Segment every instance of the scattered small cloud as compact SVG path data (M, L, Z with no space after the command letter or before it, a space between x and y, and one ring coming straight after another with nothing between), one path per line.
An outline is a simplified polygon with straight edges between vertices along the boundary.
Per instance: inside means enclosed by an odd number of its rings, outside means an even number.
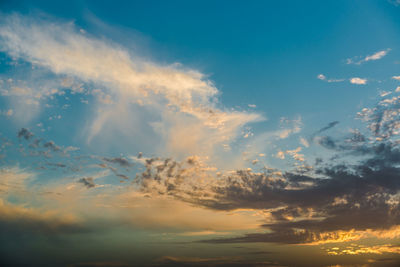
M17 133L18 138L22 138L21 137L26 139L27 140L28 140L34 136L34 134L27 129L26 128L22 128L18 133L18 135Z
M126 159L122 157L117 157L113 158L103 158L104 161L111 163L119 164L122 167L128 167L132 166L132 163L131 163Z
M341 82L345 80L346 79L328 79L324 74L320 74L316 77L319 79L323 81L325 81L329 83L337 82Z
M350 79L350 83L355 84L361 85L365 85L367 83L367 79L359 78L360 77L355 77Z
M81 183L88 188L92 188L96 186L95 182L94 184L94 179L91 177L84 178L86 177L79 179L79 181L77 182Z
M373 61L381 59L389 53L391 49L389 47L388 49L375 52L374 54L363 57L363 58L358 56L356 57L346 59L346 64L352 64L359 65L365 62L369 61Z

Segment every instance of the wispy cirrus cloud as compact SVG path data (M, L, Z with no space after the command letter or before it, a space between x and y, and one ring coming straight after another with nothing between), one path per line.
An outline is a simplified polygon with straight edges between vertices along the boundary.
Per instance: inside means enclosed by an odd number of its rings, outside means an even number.
M240 128L249 123L264 120L263 116L258 113L228 110L219 104L217 98L219 91L206 75L177 63L168 65L158 63L133 54L123 47L102 39L96 38L80 31L71 23L46 23L46 20L16 15L7 15L2 18L0 29L0 49L14 57L28 62L39 68L50 71L57 76L64 75L77 79L85 83L94 83L98 87L92 94L101 96L87 130L87 140L91 140L101 133L119 131L130 134L144 128L161 137L165 145L161 149L174 153L201 152L206 150L207 154L217 146L234 140L240 133ZM149 118L161 118L150 121ZM138 108L144 112L137 112Z
M382 58L388 54L391 50L390 48L387 49L378 51L371 55L368 55L364 57L355 57L346 59L346 64L354 64L359 65L365 62L378 60Z
M320 80L325 81L329 83L342 82L346 79L328 79L324 74L320 74L316 77Z

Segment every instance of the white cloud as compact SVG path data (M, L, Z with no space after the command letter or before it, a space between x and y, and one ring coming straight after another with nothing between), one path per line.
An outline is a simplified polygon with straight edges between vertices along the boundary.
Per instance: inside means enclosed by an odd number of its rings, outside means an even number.
M3 18L0 28L0 49L13 57L30 62L37 68L48 69L57 75L70 77L92 84L101 89L102 93L97 92L97 105L94 109L94 116L87 130L88 142L99 135L116 136L111 131L120 131L131 140L131 135L143 134L143 129L151 129L161 136L160 140L168 145L163 148L170 152L198 153L198 150L212 149L217 144L230 142L240 135L241 129L247 123L263 120L263 116L257 113L227 110L219 105L217 98L219 91L205 75L195 70L187 68L179 64L160 64L143 58L114 43L91 37L88 33L83 34L71 23L51 23L17 15L13 15ZM23 89L15 93L26 93Z
M385 50L379 51L373 54L374 55L366 56L364 60L364 61L377 60L378 60L382 58L387 55L390 50L391 49L389 49Z
M355 77L350 79L350 83L355 84L361 85L365 85L367 83L367 79L357 78L359 77Z
M370 61L378 60L382 58L387 55L390 51L391 50L389 47L388 49L375 52L374 54L366 56L363 58L359 57L355 57L346 59L346 64L354 64L359 65L365 62Z
M323 81L325 81L329 83L336 82L341 82L345 80L343 79L327 79L327 78L324 74L320 74L316 77L319 79Z
M309 147L309 143L305 138L301 137L300 140L300 142L303 146L308 148Z

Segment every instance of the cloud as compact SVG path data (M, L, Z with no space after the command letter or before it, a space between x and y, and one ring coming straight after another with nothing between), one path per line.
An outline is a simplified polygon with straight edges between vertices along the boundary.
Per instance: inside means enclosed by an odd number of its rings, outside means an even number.
M31 155L50 157L52 156L50 152L58 152L63 155L67 156L72 152L78 151L80 149L79 148L71 146L65 147L57 145L54 141L50 140L51 141L48 141L42 138L36 138L32 140L33 136L35 136L35 134L27 129L25 128L21 128L18 132L17 134L18 138L23 138L28 141L31 141L28 145L29 149L31 149L30 154ZM40 150L46 147L47 151Z
M365 58L360 59L360 57L349 58L346 60L346 64L354 64L359 65L365 62L378 60L382 58L388 54L391 50L389 47L388 49L375 52L374 54L363 57Z
M43 147L51 149L53 151L59 151L62 149L53 142L55 141L47 141L49 142L45 142L43 145Z
M16 233L20 234L25 233L40 233L44 234L65 233L77 233L89 230L83 227L78 219L72 216L64 215L60 215L54 212L48 211L43 213L33 208L27 208L7 203L0 199L0 222L1 228L0 232L3 234Z
M328 130L336 126L339 122L340 121L335 121L331 122L326 126L317 131L315 134L318 134Z
M132 165L132 163L131 163L126 159L122 157L118 157L114 158L103 158L103 160L107 162L119 164L122 167L131 167Z
M97 185L94 183L94 179L91 177L84 178L86 177L79 179L79 181L78 182L83 184L88 188L93 188Z
M346 248L338 249L327 249L327 254L330 255L349 255L370 254L376 254L380 255L385 253L400 254L400 246L388 244L384 244L382 245L371 246L357 245L353 245Z
M364 61L377 60L381 59L382 58L387 55L387 54L390 50L391 49L387 49L385 50L379 51L371 55L365 57Z
M262 233L248 234L242 237L225 238L204 240L200 241L206 243L215 243L219 244L228 243L256 243L260 242L267 243L298 244L306 244L318 242L321 244L332 243L337 243L347 241L354 241L358 239L353 237L345 232L318 233L313 232L305 230L296 230L290 229L288 230L280 230L275 232L269 233Z
M114 136L116 131L123 133L128 141L132 133L140 133L146 141L150 133L160 135L160 145L165 144L160 150L175 153L201 153L207 150L207 154L223 143L232 142L240 133L240 129L247 124L265 119L260 114L227 110L219 105L217 99L219 91L205 75L195 70L187 68L179 64L164 65L148 60L129 52L120 45L82 33L71 23L62 23L17 15L3 16L0 27L0 49L13 57L29 62L40 69L50 70L57 77L68 76L88 84L95 84L100 91L88 91L101 97L102 101L97 101L93 119L87 129L87 140L90 141L97 136ZM143 128L149 133L143 135ZM181 140L187 140L182 146ZM103 101L107 98L107 104Z
M211 209L224 211L245 209L262 210L269 214L267 223L262 226L271 232L249 234L245 236L204 241L214 243L261 242L274 242L296 244L317 244L353 241L373 236L377 237L380 230L388 232L385 238L398 235L390 229L400 225L400 179L399 175L400 153L399 143L389 138L398 133L394 133L398 114L393 112L398 106L398 98L389 102L382 100L376 108L366 111L367 129L371 129L370 133L361 133L357 130L352 130L348 135L341 137L322 136L317 139L318 143L337 153L335 157L346 159L349 155L360 157L350 163L331 161L317 165L305 172L287 171L265 168L261 172L245 169L219 174L218 179L214 179L217 171L210 168L197 160L190 160L191 164L169 160L156 159L146 160L146 171L137 177L141 190L150 195L167 195L194 205ZM339 124L335 121L322 128L317 132L323 132ZM300 149L286 151L293 156L297 155ZM376 121L380 122L379 126L369 127ZM374 136L381 136L386 138L375 139Z
M358 117L367 124L368 134L354 129L344 137L318 136L314 140L344 161L322 161L306 170L276 169L264 165L255 170L233 163L234 168L221 169L217 161L218 145L233 144L245 124L263 119L260 114L228 110L220 106L216 98L219 92L205 75L177 64L163 65L140 58L121 47L79 32L72 24L41 24L34 20L12 15L0 28L1 47L6 52L59 75L66 75L88 84L93 83L101 89L87 92L94 94L98 102L95 108L98 112L90 123L89 139L112 127L125 132L132 138L132 130L145 133L146 139L155 140L147 135L150 128L159 134L166 145L165 149L171 157L157 157L147 158L141 153L136 157L91 156L84 159L71 159L67 166L77 164L78 168L106 168L104 176L113 175L123 179L133 177L132 173L121 174L117 168L143 164L134 181L125 187L111 183L103 186L101 195L86 189L102 186L95 183L96 177L89 175L73 181L49 187L59 194L57 206L64 204L75 211L84 210L78 205L101 207L101 212L119 221L142 228L171 229L202 232L232 229L265 230L238 237L204 241L214 243L255 242L273 242L295 244L317 244L360 240L367 232L391 229L400 224L399 176L400 153L399 143L393 138L399 131L398 115L399 99L384 97L377 107L362 110ZM54 142L34 138L29 130L22 128L17 137L27 139L32 150L45 148L49 151L68 151ZM282 119L279 130L270 135L276 140L284 139L301 131L302 123L300 117L294 120ZM291 146L295 149L282 148L278 156L282 158L294 158L298 167L306 161L301 147ZM336 126L339 121L332 121L314 134L321 134ZM252 144L265 143L266 134ZM354 78L357 84L365 84L366 80ZM310 146L306 139L300 139L304 147ZM113 140L121 141L118 135L110 135ZM39 192L36 185L31 187L32 192ZM11 182L3 190L10 192ZM142 119L136 112L147 113ZM68 164L53 163L62 168ZM229 163L229 156L220 159ZM323 74L319 79L327 80ZM347 161L349 155L355 157Z
M350 79L350 83L355 84L361 85L365 85L367 83L367 79L360 78L356 77Z
M25 128L21 128L17 135L19 139L20 138L22 137L25 138L27 140L31 139L34 135L34 134L27 129Z
M341 82L345 80L343 79L327 79L327 78L324 74L320 74L316 77L319 79L323 81L325 81L329 83L336 82Z

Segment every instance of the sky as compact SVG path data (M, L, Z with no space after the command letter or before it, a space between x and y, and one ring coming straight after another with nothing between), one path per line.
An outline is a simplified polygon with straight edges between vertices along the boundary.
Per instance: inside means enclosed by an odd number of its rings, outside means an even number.
M4 266L315 266L323 267L368 266L398 266L400 262L400 22L400 4L399 0L269 1L3 1L0 6L0 264Z

